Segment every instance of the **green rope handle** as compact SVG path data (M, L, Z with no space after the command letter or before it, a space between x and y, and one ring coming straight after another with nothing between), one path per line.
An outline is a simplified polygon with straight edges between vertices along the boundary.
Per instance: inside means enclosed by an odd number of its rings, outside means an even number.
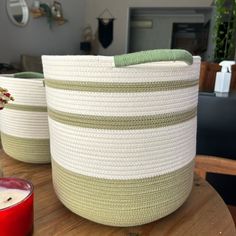
M44 75L42 73L34 72L18 72L20 73L15 73L14 76L14 78L18 78L31 79L38 79L36 78L40 79L44 78Z
M137 52L133 53L114 56L114 62L116 67L120 67L139 64L151 62L164 61L183 61L190 65L193 63L193 57L188 51L179 49L156 49L158 50L153 50Z

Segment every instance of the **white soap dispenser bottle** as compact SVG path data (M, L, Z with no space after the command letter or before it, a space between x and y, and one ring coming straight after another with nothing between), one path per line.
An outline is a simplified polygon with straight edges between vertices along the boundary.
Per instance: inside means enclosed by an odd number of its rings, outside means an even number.
M227 95L230 89L231 75L231 66L236 63L233 61L222 61L219 65L223 66L222 67L221 72L217 72L216 77L215 86L214 90L217 96L222 96Z

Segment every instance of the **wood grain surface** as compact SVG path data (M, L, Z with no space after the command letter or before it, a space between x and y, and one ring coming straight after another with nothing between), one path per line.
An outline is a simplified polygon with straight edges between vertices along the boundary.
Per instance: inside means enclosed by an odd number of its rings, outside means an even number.
M51 177L51 165L37 165L27 164L16 161L9 157L1 150L0 153L0 159L3 170L4 177L17 177L26 179L33 182L35 189L35 208L34 236L111 236L186 236L232 236L236 235L235 227L231 216L224 202L212 187L204 180L197 176L195 176L193 189L191 195L182 207L170 215L160 220L142 226L122 228L105 226L89 221L74 214L67 209L60 203L55 194L53 189Z

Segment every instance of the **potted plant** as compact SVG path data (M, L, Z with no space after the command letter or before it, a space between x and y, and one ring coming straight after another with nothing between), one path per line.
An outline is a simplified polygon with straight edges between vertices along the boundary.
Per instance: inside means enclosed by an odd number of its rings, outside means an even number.
M236 49L235 44L236 46L236 0L215 0L216 11L214 36L215 46L214 61L219 62L223 60L231 60L235 59Z

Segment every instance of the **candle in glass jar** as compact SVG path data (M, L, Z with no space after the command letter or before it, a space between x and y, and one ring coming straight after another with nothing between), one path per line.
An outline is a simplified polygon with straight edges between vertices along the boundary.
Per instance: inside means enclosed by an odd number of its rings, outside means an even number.
M16 204L20 202L26 198L30 193L30 191L29 190L11 189L0 187L0 210L11 206Z
M21 179L13 178L0 178L0 236L27 236L31 234L33 230L33 187L31 183L27 181Z

